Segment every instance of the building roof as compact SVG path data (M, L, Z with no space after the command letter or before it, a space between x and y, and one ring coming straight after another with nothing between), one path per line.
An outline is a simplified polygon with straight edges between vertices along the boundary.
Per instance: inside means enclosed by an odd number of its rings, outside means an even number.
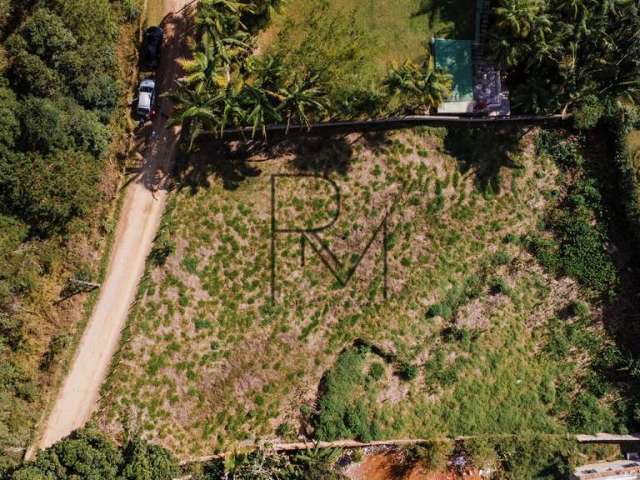
M597 463L580 466L574 472L574 478L580 480L640 480L640 462L629 460L619 460L617 461Z

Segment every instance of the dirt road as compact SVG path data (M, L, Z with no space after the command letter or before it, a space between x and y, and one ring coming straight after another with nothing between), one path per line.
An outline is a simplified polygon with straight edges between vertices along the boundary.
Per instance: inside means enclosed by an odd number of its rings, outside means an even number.
M161 219L167 198L166 180L172 164L179 135L179 128L165 128L166 116L171 109L170 100L162 98L159 103L160 116L140 134L146 149L142 166L138 176L127 188L108 269L99 297L80 342L74 359L51 412L34 445L27 453L27 458L33 456L37 449L46 448L86 423L92 414L98 400L101 385L108 374L112 357L118 347L121 331L125 324L130 306L135 297L140 279L144 271L145 262ZM164 0L166 16L161 24L165 30L165 42L161 67L157 79L160 93L168 91L181 71L176 60L186 54L184 36L190 24L190 2L186 0Z

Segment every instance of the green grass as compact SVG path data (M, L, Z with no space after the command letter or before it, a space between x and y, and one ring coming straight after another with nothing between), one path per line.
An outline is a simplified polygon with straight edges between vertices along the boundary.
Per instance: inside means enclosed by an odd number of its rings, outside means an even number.
M549 158L522 151L515 140L504 144L512 150L474 165L469 150L480 141L475 134L421 129L393 133L384 139L352 138L302 143L282 157L260 163L260 172L232 163L211 163L195 156L173 196L171 214L165 217L163 230L176 244L163 265L151 265L100 409L100 420L114 432L136 421L146 433L181 455L210 452L246 440L274 437L284 422L295 432L303 425L326 425L326 438L349 434L361 438L415 437L504 432L566 432L574 423L594 428L613 425L607 395L588 374L588 364L574 362L573 353L587 341L569 330L558 345L550 344L557 314L583 298L580 290L546 274L519 239L529 232L540 232L546 206L555 205L551 193L560 187L560 171ZM270 173L325 172L341 186L343 203L339 221L324 236L347 269L357 258L395 192L401 192L389 228L389 301L383 302L379 238L350 283L343 289L307 246L305 268L300 267L300 239L292 234L277 237L278 303L270 305ZM279 226L325 223L334 207L332 192L324 182L278 179ZM383 358L371 352L343 360L356 339L365 339L394 353ZM326 418L339 418L341 422L321 421L312 413L323 376L334 387L324 405ZM597 325L579 326L593 333L592 343L602 343ZM450 156L455 141L459 158ZM600 352L594 348L579 358ZM573 405L580 416L570 417ZM588 380L594 391L582 388ZM577 398L580 390L592 396Z
M280 53L291 57L291 64L301 69L303 64L317 71L331 69L333 78L345 80L351 88L356 87L366 88L372 83L378 83L385 75L390 66L402 64L405 60L420 61L428 53L431 37L473 38L474 1L468 0L442 2L436 6L420 0L334 0L330 2L303 0L291 0L273 20L271 25L259 38L260 52Z

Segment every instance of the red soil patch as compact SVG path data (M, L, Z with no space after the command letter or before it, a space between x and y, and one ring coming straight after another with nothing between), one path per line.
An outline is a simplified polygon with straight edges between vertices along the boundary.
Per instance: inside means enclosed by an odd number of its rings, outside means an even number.
M424 465L418 463L411 465L407 465L404 461L404 456L400 453L380 453L366 456L360 464L351 466L345 473L349 479L354 480L462 480L482 480L482 478L476 471L469 471L462 475L459 475L454 472L429 472Z

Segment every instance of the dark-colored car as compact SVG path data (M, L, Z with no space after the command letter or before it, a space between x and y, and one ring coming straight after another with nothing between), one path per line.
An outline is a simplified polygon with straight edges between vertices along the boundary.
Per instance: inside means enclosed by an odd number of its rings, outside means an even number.
M163 29L157 26L154 26L147 29L144 34L142 48L141 57L142 67L157 68L160 62L161 50L164 34Z

